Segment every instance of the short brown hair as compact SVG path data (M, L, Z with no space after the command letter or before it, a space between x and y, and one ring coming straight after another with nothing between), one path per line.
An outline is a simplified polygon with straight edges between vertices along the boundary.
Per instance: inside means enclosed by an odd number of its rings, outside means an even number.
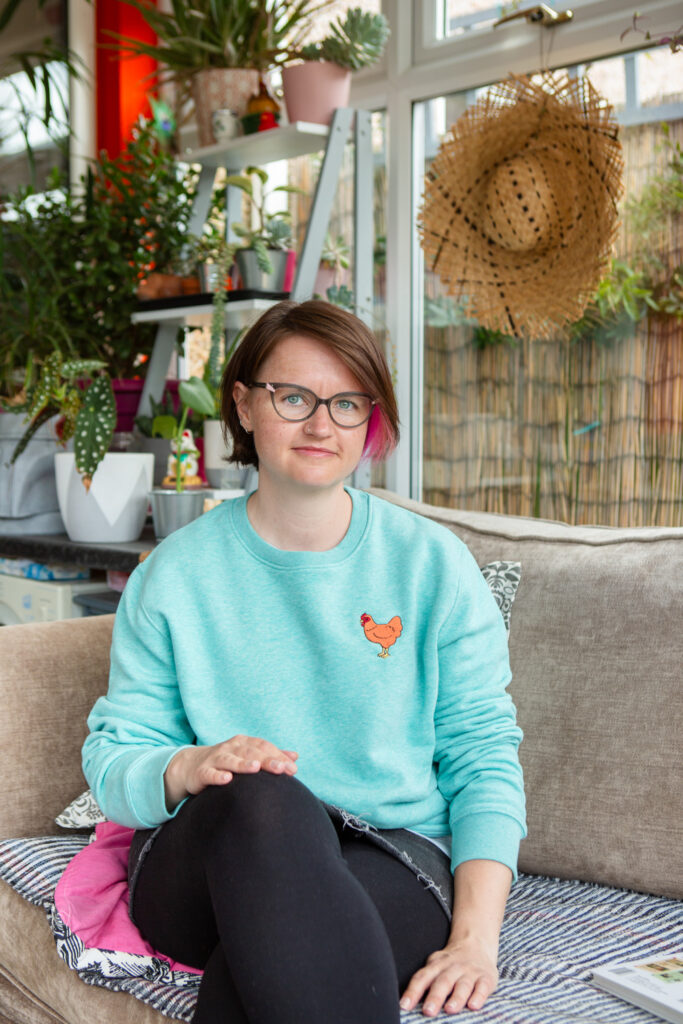
M233 397L234 384L238 381L248 385L255 381L258 369L279 342L292 335L301 335L320 342L333 351L357 378L363 389L373 396L376 402L369 424L363 455L374 460L382 460L395 448L399 438L398 410L390 372L384 355L373 333L360 319L347 310L326 301L312 300L301 303L285 300L271 306L247 332L226 366L221 383L221 414L224 436L232 435L233 449L229 462L258 467L258 458L252 436L241 425Z

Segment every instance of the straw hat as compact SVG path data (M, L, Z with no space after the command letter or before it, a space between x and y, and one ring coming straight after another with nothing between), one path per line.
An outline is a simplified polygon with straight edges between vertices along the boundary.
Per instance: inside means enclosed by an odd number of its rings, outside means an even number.
M586 79L547 74L534 80L516 75L493 87L460 117L450 129L426 175L425 196L418 223L428 268L437 272L448 291L462 301L466 312L485 327L510 334L549 337L561 326L579 318L605 272L617 228L617 201L622 192L622 158L617 125L611 108Z

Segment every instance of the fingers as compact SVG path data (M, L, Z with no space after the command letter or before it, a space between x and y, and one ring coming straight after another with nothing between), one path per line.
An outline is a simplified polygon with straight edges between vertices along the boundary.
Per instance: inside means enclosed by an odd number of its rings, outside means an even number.
M466 1006L473 1010L481 1008L488 997L495 989L497 981L497 972L488 965L463 962L443 950L430 956L425 966L413 975L399 1003L403 1009L413 1009L423 998L423 1014L428 1017L438 1015L442 1010L450 1014L458 1013Z
M294 751L282 750L268 741L252 737L239 735L212 748L208 763L211 767L229 773L251 773L265 770L275 774L295 774L297 769L296 761L298 754Z

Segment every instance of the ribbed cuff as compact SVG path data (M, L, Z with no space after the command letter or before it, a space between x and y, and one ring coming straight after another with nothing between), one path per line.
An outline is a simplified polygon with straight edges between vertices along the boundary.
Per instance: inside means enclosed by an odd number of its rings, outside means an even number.
M136 820L140 823L135 827L142 828L150 828L172 819L177 813L185 801L181 801L173 812L169 812L166 805L164 782L164 773L173 757L185 746L156 748L137 760L126 772L126 794L128 804Z
M501 862L510 868L515 882L517 878L517 863L520 842L524 835L522 828L516 820L508 815L494 812L482 812L470 814L460 819L453 825L451 867L453 871L462 862L475 859L486 859Z

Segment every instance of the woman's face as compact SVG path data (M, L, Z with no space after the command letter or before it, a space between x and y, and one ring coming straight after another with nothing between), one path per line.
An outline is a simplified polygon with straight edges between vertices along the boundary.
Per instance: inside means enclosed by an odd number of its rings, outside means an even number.
M333 488L341 485L360 461L367 432L367 423L351 429L340 427L331 420L327 406L320 405L312 417L303 421L293 422L281 418L274 409L269 391L259 388L248 389L242 382L236 382L233 395L243 426L252 432L259 461L259 479L281 486L297 485L307 488ZM295 335L284 339L278 343L256 373L256 382L283 382L304 386L321 398L327 398L342 392L364 392L358 380L335 353L323 344L307 337Z

